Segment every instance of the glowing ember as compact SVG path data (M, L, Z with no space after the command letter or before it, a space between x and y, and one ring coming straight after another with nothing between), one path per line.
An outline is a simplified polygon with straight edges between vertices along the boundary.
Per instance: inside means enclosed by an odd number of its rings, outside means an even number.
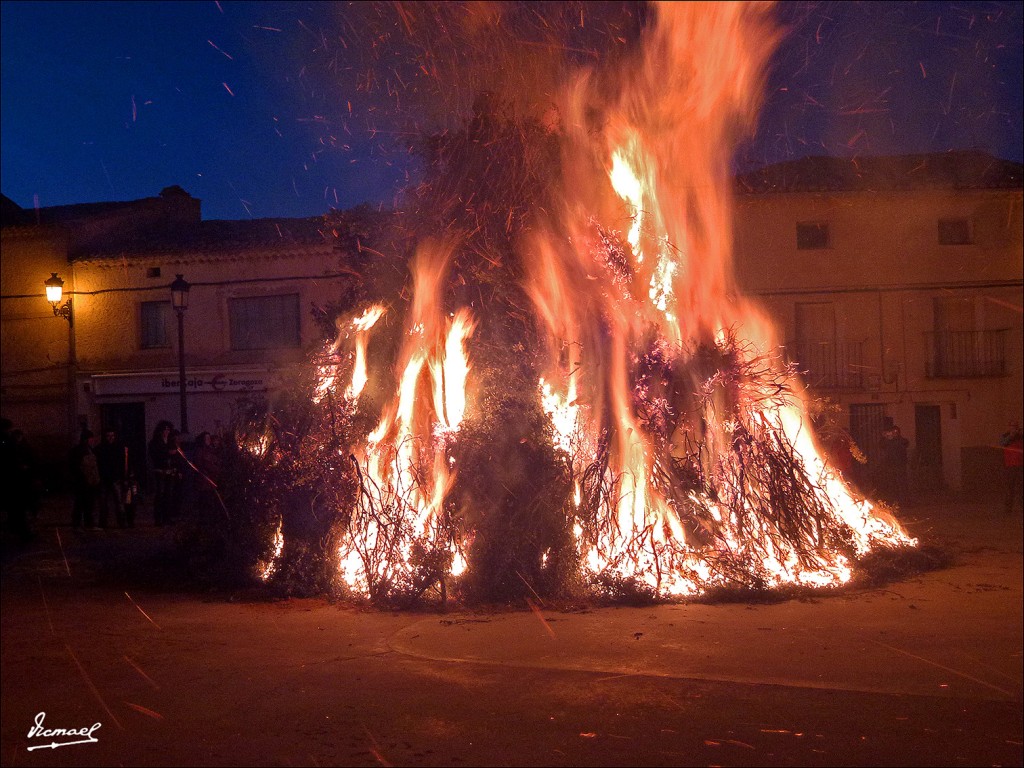
M258 458L266 458L273 444L273 435L265 430L257 433L240 436L240 447L252 455Z
M276 570L278 561L283 550L284 543L283 530L283 519L278 523L272 543L272 552L267 561L258 565L257 570L259 576L261 580L265 581L269 580Z

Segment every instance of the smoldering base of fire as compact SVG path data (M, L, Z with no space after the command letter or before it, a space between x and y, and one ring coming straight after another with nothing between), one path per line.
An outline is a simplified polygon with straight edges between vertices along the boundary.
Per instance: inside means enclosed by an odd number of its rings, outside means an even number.
M400 608L536 603L564 607L668 601L769 601L857 587L948 564L946 553L904 540L858 553L855 535L821 491L832 475L827 465L813 478L782 432L766 429L751 413L794 397L787 384L795 373L725 346L658 363L662 380L679 379L677 368L700 369L706 385L690 396L705 408L723 408L722 386L733 391L729 416L735 423L726 452L709 464L710 438L696 439L673 456L650 485L665 496L684 536L673 540L670 525L655 519L621 537L618 558L606 558L604 568L587 567L592 543L616 528L623 479L609 471L609 436L591 453L571 453L556 444L558 436L540 398L540 388L509 388L507 367L480 371L485 396L469 412L456 433L436 433L422 455L432 458L408 474L409 488L396 483L383 488L352 448L364 443L377 418L361 413L357 400L340 393L316 399L327 359L319 354L295 373L289 395L274 404L254 403L239 411L219 490L231 515L217 514L211 504L198 517L181 520L174 550L161 552L165 569L177 569L204 587L242 589L268 596L314 596ZM439 456L458 470L427 527L417 523L417 503ZM819 549L845 559L849 578L789 580L770 567L796 551L795 568L821 573ZM667 431L648 403L636 402L643 429ZM476 351L480 367L489 364L488 353L504 358L501 347ZM637 361L648 370L642 392L651 392L653 362ZM724 517L747 526L756 536L722 524ZM385 465L400 453L400 445L384 454ZM334 359L340 367L351 366L352 359ZM686 591L670 588L688 578ZM465 559L457 573L456 555Z

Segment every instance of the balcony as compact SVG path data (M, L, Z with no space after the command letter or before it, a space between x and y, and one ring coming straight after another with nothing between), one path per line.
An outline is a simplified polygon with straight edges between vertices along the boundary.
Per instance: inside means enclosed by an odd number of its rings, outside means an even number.
M1006 344L1009 329L979 331L945 331L925 333L926 348L930 354L925 367L927 378L964 378L1001 377L1007 375Z
M821 390L848 389L864 389L863 342L845 342L837 343L821 341L800 341L788 345L791 354L808 387Z

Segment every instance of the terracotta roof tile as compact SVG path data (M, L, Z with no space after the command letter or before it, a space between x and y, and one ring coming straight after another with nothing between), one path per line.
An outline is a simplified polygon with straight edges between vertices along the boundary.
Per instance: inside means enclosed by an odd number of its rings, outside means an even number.
M1020 163L998 159L986 153L977 151L957 151L946 153L840 158L817 156L774 164L736 177L736 191L742 194L790 192L858 191L903 191L919 189L1021 189L1024 166Z
M129 254L149 254L187 252L198 253L210 253L272 247L312 246L325 243L335 239L322 217L303 219L214 220L175 225L160 225L133 231L129 230L99 233L76 244L73 254L75 258L98 257Z

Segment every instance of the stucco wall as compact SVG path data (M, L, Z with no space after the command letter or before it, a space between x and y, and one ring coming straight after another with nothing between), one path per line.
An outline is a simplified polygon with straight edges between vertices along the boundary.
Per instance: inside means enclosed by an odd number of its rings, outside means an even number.
M1022 418L1022 273L1024 260L1020 191L993 190L926 191L863 193L783 193L742 195L737 202L735 269L741 289L761 301L779 326L781 339L794 341L797 303L825 302L834 305L836 341L862 343L865 379L863 387L818 391L846 407L853 403L881 403L915 446L915 408L936 405L941 415L943 480L952 488L979 487L998 467L999 454L994 447L1009 420ZM954 296L973 302L977 330L1005 331L1006 375L974 378L938 378L927 375L931 348L928 334L935 330L935 300ZM825 249L797 250L796 222L827 221L831 244ZM939 245L938 219L965 218L972 222L973 243L966 245Z
M61 230L45 228L4 228L0 241L0 295L0 355L2 359L0 389L3 415L26 433L35 448L49 455L66 450L75 433L73 416L69 416L68 367L72 341L70 324L55 315L45 297L44 282L55 271L65 280L65 291L74 288L67 260L67 238Z

